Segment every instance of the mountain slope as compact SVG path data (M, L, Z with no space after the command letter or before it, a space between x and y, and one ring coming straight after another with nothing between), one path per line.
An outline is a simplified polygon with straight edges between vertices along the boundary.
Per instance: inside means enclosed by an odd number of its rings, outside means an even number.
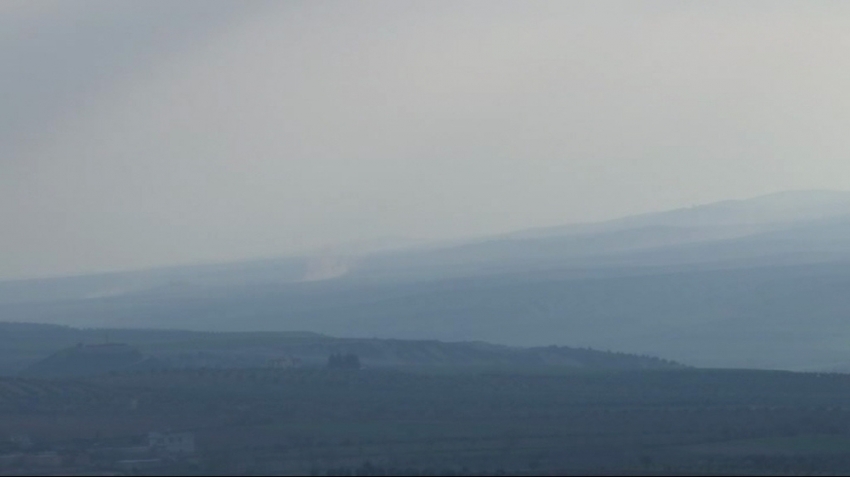
M743 200L729 201L664 212L638 215L604 222L529 230L442 249L374 255L365 259L352 274L358 277L396 277L431 279L449 276L470 276L495 273L571 268L592 268L600 266L667 266L735 260L743 267L752 265L751 261L763 263L763 256L775 256L782 264L784 255L795 255L794 263L815 263L830 259L850 257L850 192L828 191L794 191ZM830 248L824 248L826 238L831 238Z
M95 328L178 328L202 331L310 331L339 337L458 341L485 341L506 345L532 347L554 345L596 348L663 356L691 365L796 369L850 369L850 293L850 192L795 192L626 218L608 222L522 232L459 245L380 252L359 259L348 274L331 280L301 281L302 261L272 261L150 272L145 286L116 293L93 294L89 291L108 282L104 277L66 278L61 284L66 293L38 293L38 285L16 283L0 285L12 299L0 300L0 318L11 321L53 323ZM28 298L12 291L33 285Z

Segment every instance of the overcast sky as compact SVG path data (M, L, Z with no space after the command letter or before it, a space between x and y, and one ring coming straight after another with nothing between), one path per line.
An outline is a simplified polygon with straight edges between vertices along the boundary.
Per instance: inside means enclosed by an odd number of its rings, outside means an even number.
M641 2L425 1L293 2L235 1L3 0L0 13L0 277L30 277L295 254L353 241L384 238L439 239L475 236L532 227L594 220L792 189L850 189L850 2Z

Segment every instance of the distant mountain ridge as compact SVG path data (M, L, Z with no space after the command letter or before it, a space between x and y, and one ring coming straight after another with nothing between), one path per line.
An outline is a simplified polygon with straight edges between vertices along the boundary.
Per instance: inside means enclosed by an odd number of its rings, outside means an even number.
M457 244L405 247L372 252L347 260L345 273L333 278L304 281L309 258L295 258L37 281L0 283L0 318L10 321L63 324L87 328L176 328L207 332L283 332L302 330L346 338L457 341L478 341L531 348L555 345L663 356L688 365L803 370L850 370L850 293L850 192L803 191L783 193L630 217L599 223L531 230Z
M518 237L530 237L542 235L561 235L627 228L639 226L664 225L686 227L782 224L802 220L820 219L850 214L850 191L824 190L801 190L779 192L746 199L727 200L658 212L643 213L605 221L525 230L504 235Z
M621 263L629 266L631 253L641 254L670 247L707 245L709 249L696 262L711 263L713 244L746 243L762 238L774 241L798 237L803 226L809 228L808 237L817 236L821 227L835 240L848 241L829 248L832 257L850 258L850 192L816 190L782 192L749 199L731 200L660 212L641 214L607 221L530 229L473 240L440 244L396 240L343 247L344 254L337 257L331 249L324 255L165 268L94 275L0 282L0 304L105 298L151 292L178 292L182 289L228 287L234 284L290 284L302 281L333 280L429 279L557 268L583 268ZM794 253L799 256L795 263L811 263L824 261L822 248L809 249L812 241L775 250L759 246L759 253L749 252L738 258L757 258L765 253ZM658 261L662 267L677 263L692 263L694 259L675 259L670 258Z
M664 266L693 263L710 263L729 259L729 253L713 255L717 243L728 250L740 242L745 246L761 238L774 242L784 240L784 233L795 234L807 227L810 238L817 236L821 227L828 228L833 237L847 242L827 250L832 255L824 257L824 249L811 242L795 243L793 248L786 246L774 247L775 243L760 243L755 250L742 250L730 256L736 260L758 259L766 254L776 255L794 253L797 257L794 263L815 263L837 258L850 258L850 228L836 228L835 224L850 224L850 191L790 191L743 200L732 200L662 212L642 214L602 222L533 229L501 235L448 248L401 254L376 255L365 260L358 271L364 276L389 276L395 273L403 276L433 278L449 273L458 276L560 268L592 268L598 266L624 265ZM696 251L687 256L662 256L668 247L686 247ZM659 252L657 261L647 260L646 252ZM695 250L702 246L708 247L703 251Z

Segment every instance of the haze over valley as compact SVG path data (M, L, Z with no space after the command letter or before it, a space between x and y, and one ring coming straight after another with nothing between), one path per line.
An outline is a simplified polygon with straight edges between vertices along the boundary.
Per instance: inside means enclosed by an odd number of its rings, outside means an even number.
M0 0L0 436L1 475L850 475L850 2L623 0L360 0Z

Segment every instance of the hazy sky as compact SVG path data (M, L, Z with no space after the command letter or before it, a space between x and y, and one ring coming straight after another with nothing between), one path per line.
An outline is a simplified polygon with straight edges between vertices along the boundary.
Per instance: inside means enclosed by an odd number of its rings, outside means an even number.
M441 239L592 220L792 189L850 189L850 2L699 2L433 1L238 1L2 0L0 12L0 277L25 277L292 254L346 242L387 237Z

